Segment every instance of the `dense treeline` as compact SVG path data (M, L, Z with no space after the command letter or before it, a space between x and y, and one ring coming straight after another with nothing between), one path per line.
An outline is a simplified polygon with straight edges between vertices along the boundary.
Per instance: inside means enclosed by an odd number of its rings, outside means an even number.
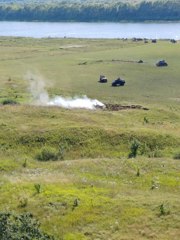
M65 1L54 1L42 3L42 1L31 1L25 4L23 0L9 3L3 3L1 0L0 9L0 21L4 20L35 21L144 21L149 20L155 21L166 20L173 21L180 20L180 1L157 1L153 2L149 1L144 1L137 4L132 4L114 1L98 1L100 2L92 1L75 0Z

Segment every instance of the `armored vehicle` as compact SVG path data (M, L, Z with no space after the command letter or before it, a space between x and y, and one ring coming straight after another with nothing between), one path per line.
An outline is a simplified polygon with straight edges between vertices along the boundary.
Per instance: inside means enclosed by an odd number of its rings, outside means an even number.
M155 66L159 67L168 66L167 62L164 61L166 60L161 60L155 64L157 65Z
M112 82L112 86L124 86L125 82L126 81L119 78L118 78Z
M106 83L107 82L107 78L103 75L100 75L99 82L102 83Z

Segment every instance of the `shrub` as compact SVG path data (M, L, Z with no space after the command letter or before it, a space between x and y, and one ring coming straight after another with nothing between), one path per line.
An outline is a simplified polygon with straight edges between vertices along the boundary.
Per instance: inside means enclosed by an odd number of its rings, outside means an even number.
M130 149L131 151L129 154L129 158L135 158L137 155L138 148L140 147L140 142L136 139L134 139L131 143Z
M1 103L4 105L12 105L19 104L14 100L10 99L6 99Z
M139 177L140 175L140 170L141 169L137 168L136 176Z
M43 148L41 152L36 155L36 159L40 161L50 161L50 160L54 161L58 160L58 153L55 149L51 148L46 148L48 147L44 148Z
M25 169L27 166L27 159L25 159L22 165Z
M35 219L31 213L26 213L18 215L13 213L7 212L0 212L0 239L3 240L14 240L22 239L27 240L54 240L54 237L51 236L45 233L40 230L40 225L39 221Z
M179 160L180 158L180 152L178 153L176 153L173 158L177 160Z
M39 194L41 192L42 188L40 184L34 184L34 188L35 188L37 194Z
M62 160L64 160L65 148L64 146L60 146L59 149L59 151L56 150L56 149L49 147L45 147L36 155L36 159L40 161L51 161L49 160L55 161L59 159Z
M160 210L159 215L160 216L169 215L170 213L170 211L167 206L166 207L164 203L162 203L159 207L159 212Z
M23 208L27 207L28 203L28 198L24 197L21 197L19 200L19 206L17 207Z
M148 118L146 117L144 117L144 121L143 119L144 124L148 124L149 122Z
M60 160L64 160L65 148L64 146L60 146L59 148L58 157Z
M156 180L152 180L151 183L151 190L158 189L159 187L159 182Z
M150 158L158 158L163 157L163 155L162 151L157 148L152 151L149 151L148 156Z

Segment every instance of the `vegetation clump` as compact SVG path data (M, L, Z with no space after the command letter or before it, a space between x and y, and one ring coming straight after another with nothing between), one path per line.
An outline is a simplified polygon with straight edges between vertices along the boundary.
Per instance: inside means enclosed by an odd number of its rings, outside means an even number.
M39 161L50 161L50 160L54 161L58 160L59 155L59 151L58 153L55 149L48 147L44 147L41 151L41 152L36 155L36 159Z
M14 105L18 104L17 101L16 101L12 99L6 99L4 100L3 100L2 104L5 105Z
M179 160L180 158L180 152L179 152L175 154L173 158L177 160Z
M170 210L166 207L168 206L164 206L166 205L163 203L159 206L159 212L160 210L159 216L163 216L168 215L170 214Z
M34 187L37 194L41 193L42 189L41 185L39 184L34 184Z
M134 139L131 143L130 149L129 158L135 158L137 156L138 150L140 146L140 142L136 139Z
M51 236L45 233L40 230L40 225L39 221L35 219L31 213L27 213L19 214L19 215L9 212L0 212L0 239L3 240L19 239L30 240L54 240L54 237Z

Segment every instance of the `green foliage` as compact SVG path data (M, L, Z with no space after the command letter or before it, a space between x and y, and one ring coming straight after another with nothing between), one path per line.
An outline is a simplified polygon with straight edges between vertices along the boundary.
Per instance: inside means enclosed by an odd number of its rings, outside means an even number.
M159 215L160 216L169 215L170 213L170 211L167 206L163 203L159 206L159 212L160 210Z
M31 21L35 20L48 21L115 21L128 20L132 21L159 20L180 20L180 5L179 1L157 1L153 2L149 1L138 1L138 5L131 1L127 4L126 2L120 1L105 1L107 0L99 1L76 1L78 0L70 1L53 1L52 3L48 2L45 3L39 0L34 3L31 1L30 3L26 3L26 1L13 1L18 3L16 4L1 3L0 10L0 20L24 20Z
M63 145L59 147L58 155L58 159L63 160L64 160L65 152L65 147Z
M36 159L39 161L50 161L50 160L54 161L58 160L59 153L54 149L49 147L44 147L41 151L41 152L36 155Z
M137 156L138 150L141 144L137 139L133 139L133 141L131 143L130 149L129 158L135 158Z
M155 179L154 178L151 182L151 190L158 189L159 187L159 182Z
M2 101L2 104L5 105L13 105L18 104L17 101L16 101L12 99L6 99Z
M141 169L137 168L136 176L139 177L140 175L140 170Z
M25 169L27 166L27 159L25 159L22 165Z
M149 121L147 117L144 117L144 122L145 124L149 123Z
M36 193L37 194L41 193L42 189L41 185L39 184L34 184L34 186Z
M76 198L73 203L72 210L73 210L77 207L79 206L79 199Z
M26 197L21 197L19 200L19 207L22 208L23 208L27 207L28 203L28 198Z
M20 214L18 215L13 213L7 212L0 212L0 239L3 240L8 240L6 239L13 240L21 239L28 240L51 240L55 239L51 236L45 233L40 230L40 223L34 218L32 214L28 213Z
M179 160L180 158L180 152L177 153L173 155L175 156L173 158L177 160Z

